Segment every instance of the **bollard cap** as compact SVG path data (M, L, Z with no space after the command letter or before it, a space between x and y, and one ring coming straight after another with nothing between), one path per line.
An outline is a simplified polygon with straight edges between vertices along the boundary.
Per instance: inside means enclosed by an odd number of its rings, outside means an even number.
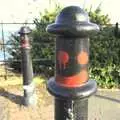
M55 23L54 23L50 25L48 25L47 30L49 32L53 34L57 34L69 36L84 36L89 35L89 32L98 31L99 31L99 27L95 24L90 22L89 20L89 16L88 15L84 10L77 6L70 6L65 8L64 8L56 18Z
M68 7L62 10L61 12L57 17L55 23L59 24L63 23L61 24L70 24L70 23L74 24L78 22L78 23L83 22L89 22L89 19L88 14L79 7L75 6L72 6Z
M17 33L22 34L27 34L31 33L32 30L27 26L22 26L24 27L21 27L19 32Z

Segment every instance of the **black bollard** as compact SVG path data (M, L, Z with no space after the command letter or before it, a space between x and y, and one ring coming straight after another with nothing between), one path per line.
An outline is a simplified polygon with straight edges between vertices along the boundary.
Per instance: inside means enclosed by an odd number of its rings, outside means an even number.
M55 78L51 78L48 82L47 84L47 88L50 93L55 96L55 120L87 120L88 118L88 97L95 93L97 89L97 86L95 81L93 80L89 80L88 70L89 54L89 36L92 32L99 31L99 27L95 24L91 23L89 20L88 14L83 10L79 7L75 6L71 6L63 9L57 17L55 23L48 25L47 30L50 33L55 34L57 35L56 40L56 71Z
M33 73L32 62L30 54L30 49L31 49L30 45L29 41L30 43L29 35L31 32L30 28L28 27L21 27L20 32L19 30L20 37L22 57L22 65L23 81L24 97L24 103L22 103L26 106L35 105L36 103L35 88L35 86L32 80L33 78Z

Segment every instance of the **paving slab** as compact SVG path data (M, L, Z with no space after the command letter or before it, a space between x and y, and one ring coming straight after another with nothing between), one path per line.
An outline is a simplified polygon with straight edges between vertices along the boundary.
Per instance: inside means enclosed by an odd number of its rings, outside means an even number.
M9 91L1 90L0 95L0 120L39 120L54 120L54 97L53 97L49 94L48 93L46 89L40 89L37 94L39 99L38 104L34 109L32 108L28 108L20 107L18 103L20 98L18 95L22 95L23 92L21 90L11 88L13 89L7 90ZM89 98L88 111L88 120L120 120L120 90L99 90L95 95Z
M88 120L120 120L120 90L99 90L95 95L90 97L89 99L88 110ZM44 117L42 118L47 118L45 117L47 116L48 119L49 117L49 120L54 120L54 112L53 114L54 110L54 98L52 98L52 102L47 106L43 109L46 109L46 113L48 113L48 115L42 116ZM44 120L46 119L42 119Z
M96 95L89 98L89 110L88 108L89 114L88 114L89 116L89 120L120 120L120 91L118 90L101 90L97 92Z

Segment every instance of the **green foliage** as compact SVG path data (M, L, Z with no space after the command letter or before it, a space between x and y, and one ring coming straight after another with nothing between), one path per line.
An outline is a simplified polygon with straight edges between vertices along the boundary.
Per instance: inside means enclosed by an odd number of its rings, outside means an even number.
M46 32L46 29L47 25L54 22L55 18L60 10L61 10L61 7L58 5L56 5L56 7L54 11L49 12L49 10L45 10L44 14L40 13L40 19L37 19L37 17L34 21L36 28L32 31L31 36L32 36L31 43L32 48L31 51L32 59L34 60L33 63L33 67L34 73L40 74L38 73L43 73L47 76L49 76L53 75L54 71L54 63L55 41L54 36L53 36ZM6 49L13 58L9 58L10 61L11 59L10 66L13 67L15 70L20 71L21 71L21 65L20 61L21 57L21 51L18 46L20 46L20 38L16 35L18 34L13 34L7 44L10 44L11 46L12 47ZM12 61L12 60L16 60L17 61Z
M90 21L94 23L97 23L99 25L106 25L110 24L110 19L107 13L107 15L102 14L102 12L100 6L100 4L93 12L90 8L89 12L88 10L86 10L88 13L90 17Z
M90 65L89 69L90 73L90 77L91 79L95 79L100 87L104 88L108 88L119 87L120 81L120 63L119 65L120 57L120 48L119 50L120 43L120 39L116 39L114 36L113 31L113 27L107 25L111 22L108 16L109 15L105 15L101 14L101 11L99 7L94 11L89 11L90 20L95 23L99 25L106 25L100 32L96 34L91 36L90 41ZM45 13L40 15L41 17L41 19L35 19L34 22L36 26L31 35L33 39L31 42L32 46L32 58L34 59L38 59L43 58L41 59L51 60L48 62L42 62L38 60L37 62L33 62L34 72L39 73L44 72L45 75L49 75L50 76L54 74L54 68L55 48L55 37L46 32L46 28L48 24L50 24L54 22L56 16L60 10L60 7L56 7L55 11L51 12L50 13L47 9L45 12ZM10 54L12 55L14 59L21 56L17 52L19 51L12 51ZM17 43L19 39L12 36L12 40L14 37L13 44L16 40ZM17 66L19 69L18 65Z
M120 63L119 65L120 57L120 47L119 49L120 43L120 38L118 39L115 38L113 32L113 27L106 27L96 35L91 37L90 42L91 45L90 50L91 53L90 58L90 77L93 79L97 80L99 86L103 88L106 88L119 87L120 83Z
M34 22L36 26L36 28L37 29L33 30L32 35L33 40L32 45L32 58L36 59L40 59L41 58L47 60L45 63L44 61L42 65L38 65L41 64L38 60L38 62L34 62L33 66L35 71L35 72L39 73L37 72L45 72L43 73L49 76L50 74L50 76L54 74L54 69L53 71L54 67L54 62L55 56L54 58L55 52L54 54L55 50L55 40L54 36L53 36L50 34L46 32L46 29L47 25L54 22L55 18L60 10L61 10L61 7L60 6L56 6L55 10L52 12L50 12L47 10L46 9L44 14L40 14L41 18L39 21L39 19L35 19Z
M20 42L19 38L17 34L11 34L10 40L6 43L10 46L7 46L6 48L11 57L9 59L10 62L9 63L10 67L14 68L16 71L20 72L21 70L21 60L20 62L21 58L21 52L19 48L20 48Z

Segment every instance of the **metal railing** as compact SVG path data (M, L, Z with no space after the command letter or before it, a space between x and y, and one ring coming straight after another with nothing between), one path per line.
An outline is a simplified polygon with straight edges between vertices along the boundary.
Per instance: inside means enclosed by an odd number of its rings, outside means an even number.
M10 68L8 65L11 61L14 62L16 62L21 63L21 59L8 59L10 58L10 54L8 53L7 48L12 46L13 44L16 45L13 42L12 44L7 42L10 41L12 33L13 34L18 33L18 32L22 26L28 26L32 29L36 28L35 27L35 24L33 23L0 23L0 32L1 30L0 39L0 81L1 79L3 80L7 80L8 78L9 77L14 76L8 71L14 71L14 68ZM31 61L36 62L40 62L41 64L41 65L46 63L50 64L49 63L51 64L51 60L47 59L47 60L43 58L38 58L40 59L34 59ZM16 51L16 49L20 50L20 42L15 49ZM50 43L48 41L44 41L45 45L46 44ZM41 43L42 44L43 44L42 40ZM39 43L35 43L33 44L37 44Z
M8 72L12 70L14 71L14 68L10 68L8 65L11 61L14 62L19 62L20 64L21 60L22 59L8 59L10 56L7 50L7 48L12 46L13 44L8 43L9 40L10 42L11 36L11 35L17 33L20 29L20 27L25 25L31 27L29 28L33 29L35 28L35 24L33 23L0 23L0 79L2 79L3 81L3 79L7 80L9 75L9 77L13 75ZM33 62L39 62L41 66L42 65L44 64L48 63L46 64L51 64L51 59L48 59L41 58L37 59L32 59ZM48 44L51 42L48 40L44 40L46 41L40 41L42 42L40 44L44 44L43 43L47 45ZM111 24L108 26L115 26L115 24ZM15 49L20 49L20 47L16 47ZM40 45L37 43L33 43L38 45ZM105 26L103 25L102 25L103 27Z

